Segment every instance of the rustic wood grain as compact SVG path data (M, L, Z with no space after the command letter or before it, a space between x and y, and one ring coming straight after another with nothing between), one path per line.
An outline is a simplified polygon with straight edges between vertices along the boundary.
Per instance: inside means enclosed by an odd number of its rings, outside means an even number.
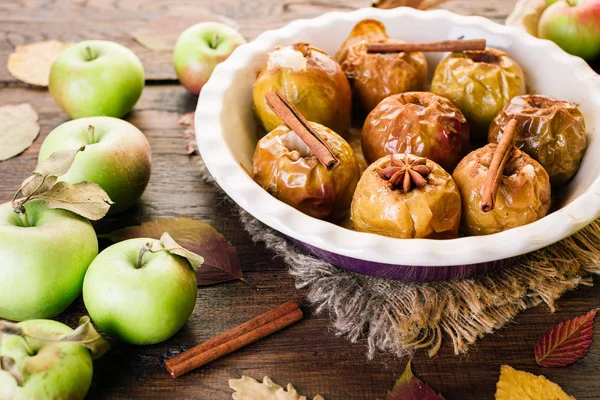
M132 224L164 217L187 216L211 223L237 246L249 285L237 282L200 288L195 312L184 328L168 341L154 346L134 347L111 341L113 348L96 363L90 398L146 398L231 400L227 379L247 374L259 379L268 374L281 385L291 381L305 395L323 394L327 400L356 400L384 398L407 361L381 354L368 362L362 342L353 344L331 333L328 315L314 315L305 307L309 317L299 323L176 380L171 379L164 369L165 359L290 299L302 301L305 292L295 289L293 279L285 271L286 266L261 244L253 244L241 226L232 207L214 187L201 183L194 159L186 155L182 127L177 124L178 116L194 109L196 99L175 83L161 82L146 87L140 101L127 119L142 130L149 138L153 151L153 174L149 185L139 205L122 215L108 218L94 225L99 233ZM279 26L295 18L313 16L326 11L366 6L370 2L357 0L335 1L183 1L101 0L61 1L5 0L0 3L0 29L4 34L0 42L0 92L0 104L30 102L39 113L42 132L31 148L19 157L0 163L0 202L6 201L35 166L38 150L44 138L52 129L68 119L45 90L36 90L16 82L8 75L5 65L13 44L49 39L76 40L91 38L109 39L125 44L141 56L150 80L170 80L174 78L169 55L150 52L131 42L130 33L148 19L206 9L235 19L248 39L267 28ZM543 306L521 313L512 325L478 341L468 354L455 356L447 343L434 360L419 352L413 362L414 372L450 400L492 399L501 364L506 364L538 374L543 374L580 400L600 398L600 382L596 377L600 362L600 330L596 329L590 352L582 361L566 368L546 369L535 364L533 346L539 337L558 322L584 313L600 305L600 287L580 289L564 296L553 315ZM466 14L480 14L501 20L509 11L514 1L457 0L448 2L444 7ZM74 325L85 310L81 300L77 300L58 320Z

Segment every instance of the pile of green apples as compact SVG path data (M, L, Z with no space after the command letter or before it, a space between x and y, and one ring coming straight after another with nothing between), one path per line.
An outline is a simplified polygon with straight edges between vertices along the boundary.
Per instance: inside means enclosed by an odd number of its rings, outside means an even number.
M91 380L92 364L90 352L79 344L57 342L53 338L70 333L72 328L49 319L61 313L82 293L86 309L94 323L107 334L120 340L137 345L158 343L174 335L186 322L194 309L197 293L196 276L187 259L166 251L148 251L163 246L158 240L147 238L130 239L110 246L99 254L97 235L90 221L68 210L50 207L41 199L25 201L20 209L10 202L0 205L0 318L19 322L16 326L35 332L35 341L11 337L10 329L0 332L0 398L81 399L87 393ZM55 61L50 72L49 91L59 106L74 119L55 128L46 138L39 151L39 162L46 160L56 152L86 147L76 155L67 173L57 179L69 183L91 182L100 186L112 201L108 214L121 214L137 202L149 182L151 171L151 148L144 134L136 127L120 118L132 110L142 93L145 81L142 63L134 53L120 44L92 39L78 43L66 49ZM212 22L197 24L182 33L174 49L174 66L182 84L193 94L198 94L217 64L227 58L236 47L244 43L243 37L232 28ZM18 371L24 378L20 383L9 370Z

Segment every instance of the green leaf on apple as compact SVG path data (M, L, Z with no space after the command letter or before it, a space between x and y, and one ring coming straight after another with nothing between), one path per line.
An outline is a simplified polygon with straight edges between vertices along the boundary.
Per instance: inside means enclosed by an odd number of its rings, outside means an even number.
M78 343L86 347L90 350L92 358L94 360L100 357L110 349L110 345L95 329L92 324L89 316L82 316L79 322L79 326L69 334L57 340L61 342L67 342Z
M163 246L163 250L167 251L172 254L177 255L186 259L189 263L193 270L196 271L202 266L204 262L204 258L201 256L180 246L167 232L164 232L160 238L160 242Z
M239 279L243 280L243 274L236 249L226 238L210 225L197 220L184 217L174 219L162 219L152 222L146 222L140 225L128 227L100 236L111 241L116 242L139 237L144 237L160 239L166 231L174 241L184 248L203 257L204 261L201 268L196 271L198 285L209 285Z
M38 115L30 104L25 103L17 105L8 105L0 107L0 143L3 143L0 147L0 161L4 161L17 155L29 148L40 132L40 127L38 121Z
M104 190L97 184L85 181L74 184L58 181L58 177L66 173L73 163L78 152L86 150L84 145L80 149L55 152L47 159L39 163L31 176L24 181L12 200L15 212L25 213L24 205L28 200L37 199L44 201L48 208L56 208L70 211L91 220L98 220L105 216L113 202ZM25 198L16 200L20 194Z
M21 387L23 386L24 380L23 374L19 370L16 365L15 361L12 357L6 356L0 356L0 370L3 370L7 372L17 381L17 385Z
M437 393L428 385L416 377L414 375L411 368L411 362L409 361L402 375L398 379L394 385L392 390L387 396L386 400L445 400L442 396Z

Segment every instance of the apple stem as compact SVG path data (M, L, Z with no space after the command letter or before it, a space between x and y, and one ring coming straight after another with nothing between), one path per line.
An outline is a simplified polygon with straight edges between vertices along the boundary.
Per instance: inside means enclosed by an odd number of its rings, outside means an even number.
M138 254L136 265L136 269L139 269L143 267L142 262L144 254L149 251L151 252L152 248L152 243L150 242L146 242L141 248Z
M219 36L220 35L216 34L212 37L211 43L211 47L212 49L216 49L218 40L219 40Z
M95 58L92 52L90 47L88 46L87 45L85 49L87 58L86 62L87 61L91 61L95 59Z
M95 129L93 125L89 125L88 128L88 138L89 144L95 144L96 142L95 133Z

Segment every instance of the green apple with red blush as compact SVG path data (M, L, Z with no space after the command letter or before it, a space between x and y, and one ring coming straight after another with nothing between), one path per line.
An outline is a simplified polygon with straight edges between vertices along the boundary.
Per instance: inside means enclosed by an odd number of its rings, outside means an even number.
M114 214L125 210L133 205L143 193L148 183L151 172L151 148L145 136L140 130L130 123L120 119L109 117L92 117L78 119L66 122L54 129L47 137L41 147L39 154L39 161L46 160L53 152L76 149L85 145L85 151L78 153L71 167L66 174L62 175L59 179L71 183L86 181L98 184L109 196L114 203L110 208L109 213Z
M184 31L179 37L174 48L173 61L177 75L181 84L193 94L198 95L204 85L210 77L215 67L221 62L228 58L231 53L239 46L245 43L243 36L233 28L216 22L204 22L195 25Z
M89 40L80 42L64 50L54 62L51 68L49 80L49 90L56 103L73 118L78 118L94 116L103 116L122 117L132 109L140 97L145 83L144 70L139 58L129 49L119 44L113 42L100 40Z
M547 0L548 6L541 15L538 24L538 34L540 38L552 40L568 53L578 56L586 60L592 60L600 56L600 0Z

